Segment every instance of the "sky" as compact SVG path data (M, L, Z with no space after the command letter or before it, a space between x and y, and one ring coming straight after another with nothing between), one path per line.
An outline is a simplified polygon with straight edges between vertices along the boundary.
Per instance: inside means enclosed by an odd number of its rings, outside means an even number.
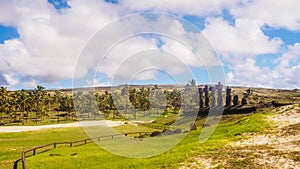
M207 83L215 83L217 79L229 86L239 86L294 89L300 87L300 1L294 0L200 0L174 0L166 2L159 0L144 1L124 0L25 0L0 0L0 86L7 86L10 90L21 89L32 89L38 85L42 85L49 89L56 88L71 88L76 83L76 87L81 86L97 86L118 85L123 83L138 84L150 84L187 83L189 79L194 78L198 84ZM126 31L133 33L149 29L152 25L156 25L153 30L163 34L136 34L121 41L117 41L117 37ZM224 72L217 72L225 78L219 77L214 79L209 69L214 66L221 66ZM113 44L106 56L98 55L107 51L100 51L104 45ZM164 15L170 15L170 17L155 17L145 14L149 12L154 12ZM110 33L102 34L106 28L110 28ZM96 53L89 53L89 49L97 49ZM123 22L121 18L134 15ZM118 27L113 27L114 23L119 23ZM212 52L203 49L208 47ZM97 43L91 43L95 38ZM110 39L115 39L116 44ZM76 80L81 79L79 84Z

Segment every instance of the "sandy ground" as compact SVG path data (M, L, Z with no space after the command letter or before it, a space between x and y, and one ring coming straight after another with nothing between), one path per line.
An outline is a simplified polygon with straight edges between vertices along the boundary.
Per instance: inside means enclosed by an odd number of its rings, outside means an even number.
M31 131L44 129L59 128L77 127L88 126L95 126L99 125L100 126L104 126L111 127L121 125L125 123L120 121L101 120L99 121L86 121L70 123L62 124L43 125L39 126L1 126L0 129L0 133L5 133L18 132Z
M216 158L211 158L208 156L204 155L196 157L193 157L193 163L189 164L189 167L182 166L181 169L192 168L203 168L207 169L214 168L218 168L218 166L226 166L226 163L230 163L230 159L240 160L247 159L254 163L256 167L263 168L289 169L300 168L299 156L300 152L300 132L299 128L294 126L300 123L300 107L291 105L289 106L284 106L279 109L274 110L275 115L268 117L269 123L273 126L273 130L267 133L262 135L258 135L246 134L244 139L240 141L227 145L228 149L224 150L222 153L227 155L220 156L220 159ZM248 157L253 156L255 157Z

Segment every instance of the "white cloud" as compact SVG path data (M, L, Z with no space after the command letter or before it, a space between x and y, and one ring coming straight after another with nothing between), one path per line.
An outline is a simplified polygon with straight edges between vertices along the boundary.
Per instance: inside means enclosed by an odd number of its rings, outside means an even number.
M45 1L27 0L29 1L17 0L13 1L4 0L0 2L0 24L16 27L21 38L8 40L0 45L0 65L1 81L16 85L22 80L25 87L35 87L40 81L52 83L62 79L72 78L77 59L87 40L99 30L120 17L135 12L151 11L171 13L179 16L186 15L196 15L200 17L205 17L206 24L203 32L221 55L223 61L230 65L230 71L227 75L227 81L233 84L276 86L299 86L299 79L294 77L299 77L299 43L289 47L287 52L275 61L277 66L273 69L257 66L255 59L257 55L281 52L283 42L276 38L271 39L263 33L262 29L267 25L274 27L281 27L293 30L300 30L300 13L298 9L299 2L294 0L289 1L277 0L279 1L263 0L258 1L218 0L207 1L203 0L192 0L188 1L174 0L167 3L161 0L145 1L122 0L117 4L111 4L101 0L69 0L68 3L71 8L57 10L50 4ZM157 49L156 42L154 38L136 38L116 47L103 63L100 68L100 72L105 73L111 78L116 74L123 78L127 75L132 75L143 68L156 66L174 74L181 73L188 70L177 65L183 65L197 67L209 64L219 64L216 58L208 57L214 55L213 51L203 50L209 46L203 42L203 37L198 33L186 32L181 23L177 21L173 22L165 18L159 18L158 22L163 23L158 26L153 22L146 22L145 18L141 16L122 26L122 30L114 32L116 37L125 30L133 33L143 30L153 30L167 34L171 32L184 38L182 40L200 48L195 49L204 57L202 62L195 57L193 52L176 39L161 38L165 41L160 50L159 59L147 56L140 60L133 59L134 63L128 62L120 68L124 56L129 57L146 49ZM97 66L99 58L85 59L80 68L81 77L88 69ZM233 15L235 24L231 24L222 17L223 10L227 10ZM155 78L157 74L149 72L140 77L145 80ZM141 65L132 70L133 65ZM175 60L169 55L178 56ZM104 38L103 43L107 43L108 39ZM277 82L279 77L284 82ZM17 80L20 75L24 77ZM119 67L121 71L116 73Z
M231 6L233 6L239 1L235 0L230 0L232 1L224 0L209 0L211 1L203 0L187 0L189 1L175 0L169 1L166 3L165 1L157 0L145 1L127 0L124 0L120 1L120 6L124 9L137 12L146 11L167 12L168 12L181 15L189 15L206 16L212 14L217 14L222 13L222 10Z
M105 86L111 86L111 85L110 81L102 82L101 79L94 78L91 80L87 80L86 82L86 86L84 87L90 87Z
M251 86L258 87L273 87L273 82L274 77L272 71L266 67L260 67L256 65L256 61L252 58L248 58L244 60L246 61L240 63L233 66L232 71L227 73L226 78L227 82L226 80L227 85Z
M253 56L261 54L273 53L277 52L283 43L280 39L275 39L277 38L271 39L263 34L260 27L264 24L260 22L242 19L235 19L235 25L230 25L229 22L221 18L206 18L206 26L203 32L217 50L219 52L224 56L237 56L241 57L246 56Z
M22 82L22 86L24 86L26 88L35 88L38 84L39 86L39 82L37 80L33 79L30 79L26 80Z
M16 26L21 39L6 40L4 44L0 44L0 73L13 72L26 76L30 76L48 83L67 78L72 78L76 60L89 37L106 24L110 22L113 17L117 18L117 13L110 9L113 8L103 1L90 1L88 2L80 0L69 1L72 8L63 10L59 14L54 7L46 1L38 1L33 0L25 1L1 1L0 4L1 13L0 18L0 24Z
M242 6L237 7L235 8L231 8L231 13L237 18L242 18L261 22L267 25L274 27L279 27L286 28L292 30L300 30L300 12L299 8L300 4L300 1L294 0L254 0L255 1L250 1Z
M300 44L296 43L295 45L289 46L287 51L277 59L277 63L275 68L271 69L267 67L262 67L257 65L256 61L254 59L250 58L245 59L244 62L240 62L239 64L231 65L231 71L227 73L226 78L226 83L229 85L238 85L260 87L285 88L299 88L300 84L300 79L297 77L300 77Z
M19 82L18 77L17 79L13 73L9 73L11 74L5 74L3 75L6 81L10 87L12 87L16 86Z
M299 88L300 84L300 78L299 80L300 74L300 43L295 43L294 45L288 46L288 51L283 54L282 56L275 60L279 63L278 64L274 70L275 70L278 77L277 77L275 81L276 85L275 87L279 87L286 88L284 87L295 88Z

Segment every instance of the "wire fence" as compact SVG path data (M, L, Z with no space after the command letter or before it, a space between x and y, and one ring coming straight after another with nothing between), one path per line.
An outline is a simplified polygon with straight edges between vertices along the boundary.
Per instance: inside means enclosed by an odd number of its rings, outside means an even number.
M145 134L151 133L153 132L126 132L128 133L120 134L116 134L100 136L95 137L91 138L88 138L80 140L69 142L56 142L43 145L39 146L29 149L22 151L22 156L20 160L17 160L14 165L14 168L17 168L17 163L21 160L22 162L22 168L24 169L28 168L26 166L26 158L28 155L28 154L32 152L31 156L32 155L36 155L38 153L37 150L43 149L45 152L45 148L49 148L47 150L53 149L54 148L58 148L58 145L68 145L69 147L73 147L74 145L78 146L80 145L84 145L88 143L90 143L94 140L101 141L101 139L108 138L114 139L115 138L118 136L123 136L121 135L127 136L131 134L139 134L140 136L144 133Z

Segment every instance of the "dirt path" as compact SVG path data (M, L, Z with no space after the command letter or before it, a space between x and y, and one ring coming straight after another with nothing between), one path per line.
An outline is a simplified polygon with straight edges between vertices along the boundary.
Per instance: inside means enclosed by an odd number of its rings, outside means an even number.
M90 121L78 122L62 124L43 125L39 126L1 126L0 129L0 133L5 133L18 132L31 131L44 129L59 128L77 127L88 126L95 126L99 125L100 126L107 126L109 127L116 126L124 124L124 122L119 121L101 120L99 121Z
M300 168L300 107L297 105L292 105L286 106L274 110L274 115L269 117L268 120L273 130L270 131L262 135L244 135L245 139L228 145L222 150L210 154L194 157L193 163L189 165L193 168L203 168L207 169L214 168L266 168L289 169ZM183 169L187 167L180 167Z

